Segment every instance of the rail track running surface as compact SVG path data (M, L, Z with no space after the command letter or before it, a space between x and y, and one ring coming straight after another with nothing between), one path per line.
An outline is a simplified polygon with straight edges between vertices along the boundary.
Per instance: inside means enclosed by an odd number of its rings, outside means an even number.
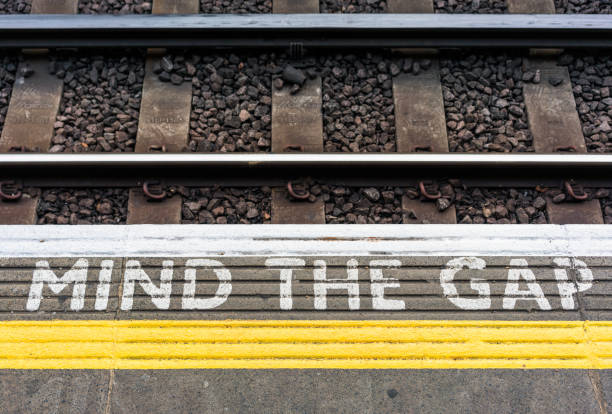
M0 0L0 335L0 411L5 412L535 412L610 412L612 401L612 309L610 275L612 224L612 4L606 0L387 0L220 0L61 0Z

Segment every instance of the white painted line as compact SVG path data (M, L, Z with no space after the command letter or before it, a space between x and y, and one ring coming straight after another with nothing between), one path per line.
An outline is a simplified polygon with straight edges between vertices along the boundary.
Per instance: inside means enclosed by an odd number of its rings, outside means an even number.
M429 225L163 225L95 226L89 225L67 226L0 226L0 257L125 257L132 256L167 257L298 256L612 256L612 225Z

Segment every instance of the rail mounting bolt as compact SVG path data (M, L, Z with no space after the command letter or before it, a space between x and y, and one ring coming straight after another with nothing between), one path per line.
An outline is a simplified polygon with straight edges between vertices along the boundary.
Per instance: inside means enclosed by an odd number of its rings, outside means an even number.
M304 152L304 147L303 145L295 144L291 144L293 145L288 145L283 148L283 152Z
M305 184L303 189L297 192L295 191L293 182L292 181L288 181L287 186L287 190L289 194L293 199L301 201L306 200L310 197L310 192L306 189L306 185Z
M22 192L20 188L15 181L2 181L0 184L0 199L4 201L16 201L22 197Z
M427 199L431 200L435 200L439 199L442 196L439 190L435 193L429 193L427 187L426 189L426 184L424 181L420 181L419 184L419 190L421 194L422 195ZM427 184L432 186L433 182L429 182Z
M166 146L164 145L151 145L148 147L148 151L151 152L160 152L164 153L167 152Z
M572 145L567 145L569 146L559 146L555 147L554 152L577 152L577 150L576 146Z
M581 186L575 185L575 183L569 181L565 181L564 184L565 189L570 197L572 197L574 200L581 201L587 200L588 196L588 195Z
M156 181L147 181L143 183L143 192L147 198L153 201L160 201L166 198L167 192L163 188L160 182Z

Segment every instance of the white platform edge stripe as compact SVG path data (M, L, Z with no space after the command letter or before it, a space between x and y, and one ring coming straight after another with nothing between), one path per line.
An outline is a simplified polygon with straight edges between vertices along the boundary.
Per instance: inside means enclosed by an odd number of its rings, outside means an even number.
M612 225L433 225L127 225L27 226L23 225L0 226L0 257L121 257L134 256L157 257L187 257L284 256L370 256L375 255L410 256L612 256Z

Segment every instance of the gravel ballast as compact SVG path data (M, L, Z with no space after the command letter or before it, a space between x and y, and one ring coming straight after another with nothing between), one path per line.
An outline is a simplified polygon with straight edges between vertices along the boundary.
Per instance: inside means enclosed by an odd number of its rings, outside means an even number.
M324 140L324 150L328 152L394 152L396 147L395 136L395 122L392 81L391 73L400 70L396 65L381 56L369 53L364 55L339 55L322 58L319 63L321 68Z
M383 13L387 12L387 2L383 0L320 0L319 3L320 13Z
M196 57L194 61L195 76L193 83L192 112L191 111L189 150L203 152L270 151L271 131L271 74L267 67L270 55L250 55L240 56L232 54L222 56L215 56Z
M588 151L593 152L612 152L612 56L608 55L589 56L565 54L560 56L558 61L560 65L567 66L569 71L577 110L579 115Z
M465 188L455 187L455 205L458 224L547 224L546 205L547 201L545 196L532 189L507 189Z
M572 13L581 14L612 14L612 2L609 0L555 0L556 14Z
M404 191L399 187L357 187L341 186L315 185L310 188L310 193L321 197L325 204L326 224L402 224L402 206L401 202Z
M0 57L0 134L1 134L5 121L9 103L17 69L18 61L14 56L7 56Z
M435 13L446 13L479 14L498 14L507 12L507 7L504 0L434 0L434 9Z
M600 200L601 207L603 214L605 224L612 224L612 191L605 189L599 189L601 197Z
M499 14L508 12L507 5L505 0L434 0L434 8L436 13L457 13L490 14ZM554 0L556 14L612 14L612 2L609 0Z
M255 13L272 13L272 0L200 0L200 12L206 14L217 14L230 13L234 14Z
M230 188L215 187L204 187L200 188L189 188L183 189L182 224L263 224L270 223L271 205L271 191L269 187Z
M106 56L74 55L55 60L50 65L50 71L64 81L64 89L59 113L54 128L54 135L49 152L133 152L136 139L140 105L144 75L144 54L140 51L134 51L126 56Z
M31 0L0 0L0 14L29 14L31 10Z
M523 79L532 79L534 74L522 71L522 58L503 55L497 56L471 54L460 57L445 58L440 61L440 68L450 152L518 152L533 151L532 137L528 125L527 115L523 98Z
M95 188L91 189L59 188L50 188L42 191L41 197L37 209L37 224L125 224L127 219L127 210L129 189Z
M295 94L319 75L322 82L322 106L324 141L324 152L392 152L396 151L395 120L393 94L393 78L401 74L419 75L432 69L432 60L428 58L392 58L377 54L368 53L357 55L325 55L294 60L283 54L241 55L234 54L209 56L177 54L165 55L155 67L160 80L177 84L192 82L193 91L188 150L199 152L270 152L272 88ZM519 145L518 150L527 150ZM521 110L511 107L511 111ZM508 129L509 135L515 131Z
M115 15L136 14L150 14L152 9L152 1L136 0L78 0L78 12L81 14L111 14Z

